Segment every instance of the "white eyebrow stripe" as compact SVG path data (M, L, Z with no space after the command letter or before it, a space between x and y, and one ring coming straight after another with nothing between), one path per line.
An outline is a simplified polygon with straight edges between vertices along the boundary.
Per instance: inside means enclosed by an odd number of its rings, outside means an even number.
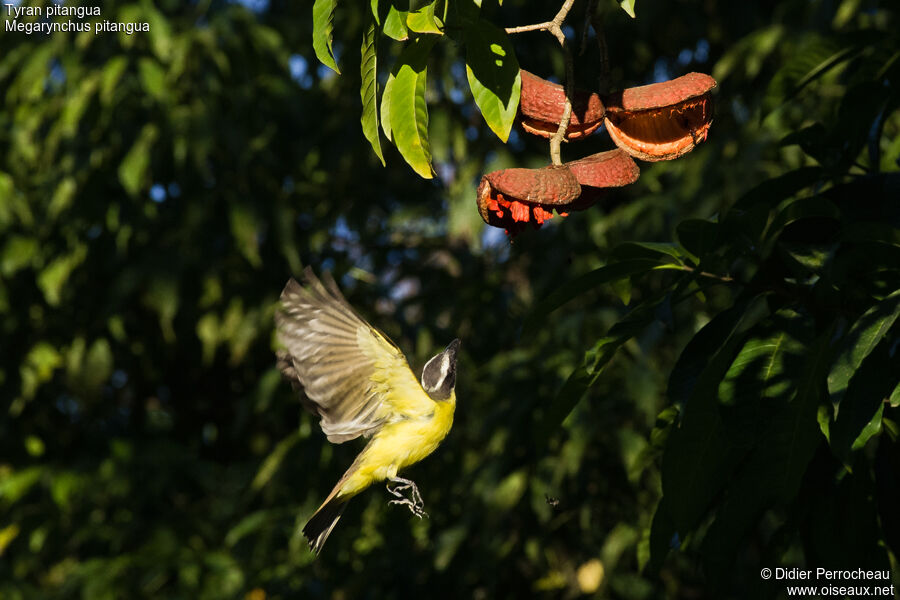
M450 357L446 354L442 354L442 358L440 372L440 376L439 383L441 384L445 381L449 371L450 365Z

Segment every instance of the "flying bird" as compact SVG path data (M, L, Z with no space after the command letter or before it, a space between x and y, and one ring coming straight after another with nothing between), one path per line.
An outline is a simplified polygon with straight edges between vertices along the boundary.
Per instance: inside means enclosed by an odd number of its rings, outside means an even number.
M283 289L275 319L278 340L282 348L277 353L277 366L295 389L302 389L301 402L307 410L321 417L319 423L329 442L340 443L363 436L371 439L306 524L303 530L312 551L318 554L351 498L375 483L386 480L388 490L395 498L390 502L405 505L418 517L425 515L422 498L414 481L397 476L400 470L421 460L433 452L448 433L452 425L456 401L455 390L457 354L460 343L457 338L425 364L420 382L415 376L402 352L389 338L362 319L344 298L333 279L326 275L323 284L308 267L304 272L304 286L291 278Z

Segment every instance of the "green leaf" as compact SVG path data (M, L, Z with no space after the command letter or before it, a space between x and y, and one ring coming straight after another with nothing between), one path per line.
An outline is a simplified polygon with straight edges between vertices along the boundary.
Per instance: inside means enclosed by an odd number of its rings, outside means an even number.
M747 337L747 331L768 314L764 296L758 296L743 300L730 309L716 316L690 342L676 364L669 381L669 397L672 402L684 402L682 422L671 433L663 455L662 468L663 493L677 531L682 537L693 529L708 509L713 499L727 481L727 477L749 449L733 444L719 404L718 388Z
M18 470L7 470L0 474L0 497L6 506L13 504L28 493L31 488L39 482L47 469L47 466L34 466Z
M384 167L385 163L380 143L377 92L377 31L375 23L371 22L364 33L361 51L361 85L360 89L362 104L362 110L361 123L363 132Z
M842 40L835 37L825 37L817 35L809 35L799 41L770 82L763 104L762 116L764 116L779 107L797 94L805 87L835 67L857 55L863 46L855 41Z
M87 255L87 246L79 242L72 251L57 258L44 268L38 276L38 285L44 294L47 303L53 306L58 306L61 300L63 287L74 269L82 263Z
M300 431L296 431L280 441L265 459L260 466L251 484L252 491L258 491L267 484L278 469L289 451L301 440Z
M391 102L394 80L394 76L392 72L388 77L383 92L380 106L381 126L386 138L393 143L393 133L391 127L390 112Z
M867 441L881 429L881 418L885 403L900 380L900 352L890 352L897 341L889 338L882 340L875 349L869 352L851 378L837 410L836 417L830 428L830 444L835 455L849 466L851 453L863 447Z
M767 358L774 368L782 372L789 385L779 392L773 389L768 390L769 401L765 407L764 422L759 429L759 437L753 450L734 475L716 512L715 519L703 539L702 553L709 573L721 578L728 572L725 566L733 563L734 556L761 512L769 507L789 505L797 495L809 463L823 439L816 423L816 409L825 396L825 377L827 373L829 356L829 331L810 346L789 334L780 347L790 347L790 351L774 351ZM801 359L796 370L784 359ZM792 327L788 324L775 330L783 334ZM799 318L785 313L787 319Z
M166 95L165 72L161 65L151 58L143 57L138 61L139 73L143 89L150 96L158 100L163 100Z
M635 0L620 0L620 5L623 10L632 18L636 18L634 10Z
M128 65L128 59L124 56L116 56L107 61L103 69L100 84L100 89L99 96L102 103L106 106L110 105L113 101L117 91L121 93L121 89L118 85L120 80Z
M158 135L158 129L154 124L148 123L142 129L140 134L120 164L118 171L119 179L125 189L132 197L137 195L147 183L152 147Z
M316 55L321 63L340 74L340 71L335 61L332 46L334 12L337 4L337 0L315 0L312 11L313 17L313 47Z
M142 0L141 7L145 18L149 25L149 31L148 33L153 50L157 57L162 61L167 62L172 54L173 45L171 28L168 21L162 13L153 4L150 0Z
M64 359L58 350L47 342L40 342L31 348L20 366L21 388L23 398L32 399L39 387L52 378L55 371L64 364Z
M435 16L435 11L438 0L434 0L418 8L410 10L407 14L406 21L409 30L419 33L430 34L443 34L441 20Z
M70 207L77 192L77 184L74 178L70 176L65 178L60 182L55 191L47 210L48 218L55 219Z
M12 235L8 237L0 254L0 273L5 277L11 277L19 270L33 264L38 255L38 241L33 237L17 235Z
M668 256L674 258L678 264L683 264L686 257L685 253L675 243L643 242L625 242L615 247L612 251L612 255L617 258L622 259L629 259L646 258Z
M382 32L387 36L398 41L404 41L410 38L407 25L407 11L400 10L392 5L389 9L382 28Z
M427 80L427 58L432 47L437 38L433 36L421 36L412 41L401 53L393 70L394 78L390 101L390 118L395 144L403 157L416 173L426 179L431 179L433 175L430 147L428 139L428 115L425 95Z
M732 444L751 444L755 442L759 431L764 430L770 414L768 407L787 402L795 389L796 378L801 369L806 350L805 341L808 337L809 320L793 311L782 310L753 329L750 336L732 363L719 386L718 393L721 410Z
M676 528L666 496L664 495L659 502L653 517L646 546L646 554L641 557L652 573L656 573L662 568L664 560L669 550L679 542Z
M900 315L900 290L892 294L865 312L853 325L843 340L828 377L828 388L832 402L839 410L841 401L847 389L850 380L865 359L882 340Z
M179 305L178 285L175 279L171 277L157 277L150 281L142 299L144 305L155 312L158 316L159 324L166 342L171 343L175 342L176 336L173 324Z
M528 337L544 323L550 313L576 297L586 293L601 285L614 282L639 274L649 272L660 263L656 260L639 259L617 262L600 268L575 278L561 285L545 298L539 302L526 319L523 328L523 336Z
M504 144L507 140L515 118L519 103L521 90L521 79L519 65L512 45L506 32L483 19L479 19L476 23L466 29L465 34L467 79L475 101L488 125Z
M799 221L810 219L828 219L837 221L841 219L841 214L838 208L833 203L821 196L814 196L796 200L787 205L773 220L766 233L767 237L772 239L782 232L788 226Z
M582 362L570 375L547 409L535 432L535 441L537 445L545 444L553 430L559 427L598 379L621 346L640 333L655 320L660 305L665 303L666 297L652 302L648 301L632 311L610 328L606 336L602 337L585 354Z
M761 298L742 300L730 308L719 313L694 335L682 351L671 372L668 380L667 395L670 402L676 405L685 405L693 393L701 374L709 364L718 349L723 346L732 335L746 328L745 321L753 323L762 318L760 312L768 310Z
M232 232L237 246L241 253L253 267L260 268L262 261L259 252L259 233L261 226L257 217L250 209L247 204L234 203L229 212L229 218Z

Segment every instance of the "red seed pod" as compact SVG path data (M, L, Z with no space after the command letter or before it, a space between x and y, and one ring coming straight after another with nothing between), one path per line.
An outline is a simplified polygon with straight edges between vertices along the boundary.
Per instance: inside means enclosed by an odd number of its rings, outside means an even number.
M627 153L619 149L599 153L566 164L575 176L581 186L582 194L571 204L570 208L576 210L583 210L593 205L605 195L605 190L609 188L621 187L635 182L639 177L640 171L636 163Z
M606 111L605 123L610 136L618 146L636 158L647 161L670 160L681 156L690 151L699 143L705 140L712 121L712 104L711 91L718 84L709 74L691 73L673 80L632 88L605 97Z
M628 154L620 149L616 149L599 153L574 161L565 164L575 176L581 186L585 186L601 188L619 187L633 183L638 179L640 172L638 167Z
M552 137L557 131L563 114L565 101L565 92L562 86L545 80L521 69L522 89L519 109L522 127L529 133L547 138ZM594 132L602 124L605 112L604 105L598 94L576 89L569 125L565 136L566 140L580 139Z
M490 225L504 228L510 236L521 232L530 220L536 228L552 217L553 208L570 204L581 194L581 188L576 178L566 166L551 166L538 169L513 168L493 172L483 176L477 191L478 209L484 221Z

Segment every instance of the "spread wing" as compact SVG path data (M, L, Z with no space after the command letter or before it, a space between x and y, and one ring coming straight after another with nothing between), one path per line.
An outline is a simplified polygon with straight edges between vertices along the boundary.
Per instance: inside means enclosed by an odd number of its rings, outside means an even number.
M433 402L420 386L401 351L386 337L361 319L343 297L332 278L326 277L324 286L307 267L304 273L305 288L292 279L288 281L281 295L281 305L275 316L277 335L283 349L278 351L278 367L295 388L302 386L306 397L300 399L309 411L321 416L320 425L330 442L339 443L364 435L371 435L387 422L429 413L433 410Z

